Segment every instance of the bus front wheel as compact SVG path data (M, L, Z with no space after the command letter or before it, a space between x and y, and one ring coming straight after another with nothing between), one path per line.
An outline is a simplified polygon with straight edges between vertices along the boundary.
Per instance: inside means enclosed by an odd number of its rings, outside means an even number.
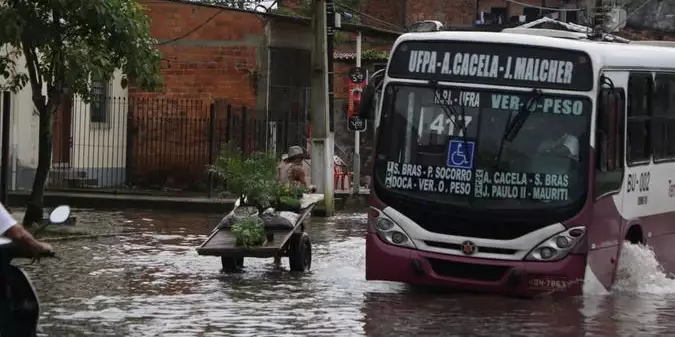
M644 240L642 231L640 226L638 225L634 225L629 228L629 229L624 240L629 242L632 244L638 244L642 245L644 244Z

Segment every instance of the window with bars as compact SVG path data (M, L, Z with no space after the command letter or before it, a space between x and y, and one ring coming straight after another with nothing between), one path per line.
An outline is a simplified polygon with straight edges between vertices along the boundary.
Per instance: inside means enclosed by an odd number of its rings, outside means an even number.
M107 100L108 92L108 83L100 81L92 81L91 86L90 118L91 123L107 123L109 119L108 98Z

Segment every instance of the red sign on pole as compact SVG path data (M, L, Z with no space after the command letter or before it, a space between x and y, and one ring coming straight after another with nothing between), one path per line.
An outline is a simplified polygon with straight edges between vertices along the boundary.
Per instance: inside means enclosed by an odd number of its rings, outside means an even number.
M362 84L357 84L350 82L348 86L348 113L347 117L350 118L356 114L358 110L357 102L360 102L360 93L362 90Z
M352 131L364 131L366 128L366 121L361 118L358 114L359 108L361 101L361 94L364 88L367 84L367 80L366 71L362 68L356 67L350 70L348 85L348 107L347 111L348 129Z

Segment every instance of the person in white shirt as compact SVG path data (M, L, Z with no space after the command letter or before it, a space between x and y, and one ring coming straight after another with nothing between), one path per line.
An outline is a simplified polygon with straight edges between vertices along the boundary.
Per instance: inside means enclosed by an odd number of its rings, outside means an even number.
M47 243L41 242L37 240L22 226L17 223L17 222L1 203L0 205L0 235L5 236L37 256L41 254L52 252L53 248Z
M579 141L575 136L565 133L554 141L546 141L542 142L538 148L538 152L551 152L559 154L568 157L577 161L579 160Z

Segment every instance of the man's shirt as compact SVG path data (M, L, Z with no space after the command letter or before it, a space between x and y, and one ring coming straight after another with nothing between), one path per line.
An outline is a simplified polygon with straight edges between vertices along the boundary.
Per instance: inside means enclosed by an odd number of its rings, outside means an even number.
M5 234L7 230L17 224L17 221L9 213L4 206L5 205L0 204L0 236Z

